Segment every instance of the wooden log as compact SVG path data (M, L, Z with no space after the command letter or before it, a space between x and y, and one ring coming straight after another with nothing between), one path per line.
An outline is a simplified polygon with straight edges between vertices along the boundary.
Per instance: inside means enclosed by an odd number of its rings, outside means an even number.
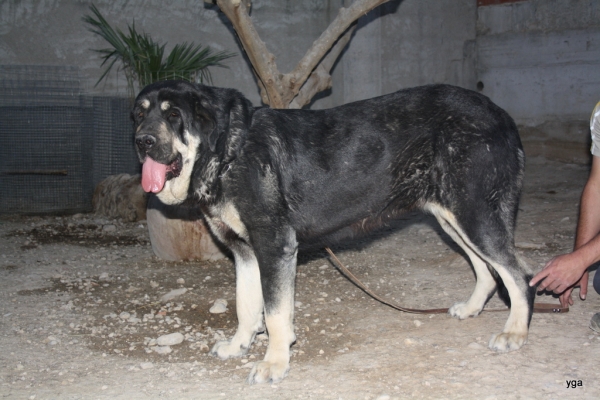
M173 206L164 205L155 195L149 194L146 216L152 248L156 256L162 259L170 261L205 260L217 260L225 257L224 253L213 238L200 212L194 208L183 205Z

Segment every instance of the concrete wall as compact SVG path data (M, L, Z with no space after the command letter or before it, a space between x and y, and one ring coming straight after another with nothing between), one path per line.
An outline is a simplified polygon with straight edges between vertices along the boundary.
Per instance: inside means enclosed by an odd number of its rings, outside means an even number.
M474 53L472 50L476 35L476 3L472 0L406 0L401 2L393 1L378 8L359 20L357 31L335 72L333 89L337 104L392 92L404 88L431 83L448 83L475 89Z
M550 0L530 0L478 8L477 41L477 78L483 86L482 92L508 111L521 127L521 135L529 155L540 155L565 161L586 162L589 158L589 118L591 111L600 98L600 1Z
M474 74L472 60L465 64L463 57L465 43L474 40L476 7L473 0L394 0L361 19L351 44L334 70L334 88L316 99L313 108L329 107L350 101L391 92L403 87L434 82L446 82L466 86L474 86ZM103 41L88 31L81 19L89 10L90 1L76 0L5 0L0 3L0 64L75 65L80 67L85 91L105 94L126 93L124 75L114 73L98 87L93 87L101 73L99 56L91 50L106 47ZM133 20L138 30L148 32L154 39L171 45L184 41L201 43L217 50L237 51L238 56L227 61L228 69L217 68L212 70L214 85L238 88L258 105L260 101L254 76L235 39L231 26L215 6L206 5L202 0L95 0L95 4L111 24L124 30ZM351 5L352 0L253 0L252 17L261 37L275 56L280 72L289 72L335 16L339 7Z
M587 162L587 122L590 111L599 98L600 86L600 0L505 0L496 5L478 6L491 0L392 0L362 18L353 39L333 70L333 89L318 96L310 107L323 108L391 92L406 87L435 82L443 82L475 89L478 82L483 93L508 110L522 127L522 135L530 154L578 162ZM90 93L113 95L127 93L123 74L112 74L107 81L94 88L94 84L101 73L99 56L89 49L106 47L103 41L87 30L81 20L91 3L87 0L0 0L0 64L76 65L80 68L84 90ZM220 50L236 51L238 56L227 61L228 69L217 68L212 70L215 85L234 87L246 94L254 104L259 105L260 101L255 79L226 19L218 9L199 0L95 0L95 4L112 24L123 29L134 20L139 29L170 45L185 41L195 41ZM352 0L253 0L252 15L257 30L273 54L281 72L288 73L335 16L339 7L351 5Z
M126 95L126 82L123 74L112 73L108 79L95 88L94 85L102 73L99 55L91 50L108 47L104 41L89 31L82 21L83 15L90 14L89 7L92 1L67 0L8 0L0 3L0 64L76 65L81 68L84 89L89 92L111 95ZM209 8L200 0L179 0L175 1L149 0L95 0L93 2L112 26L125 30L134 20L137 30L150 34L156 41L167 43L168 51L174 44L188 41L210 46L216 50L227 50L239 53L236 40L222 20L217 8ZM229 82L235 82L237 87L253 96L253 101L258 99L252 75L242 55L226 62L230 69L216 68L212 70L214 83L223 85Z

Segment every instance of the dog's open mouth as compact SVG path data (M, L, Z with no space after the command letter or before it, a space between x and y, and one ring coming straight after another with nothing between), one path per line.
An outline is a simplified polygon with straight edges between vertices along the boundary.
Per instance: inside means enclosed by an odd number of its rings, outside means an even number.
M178 154L174 161L169 164L162 164L157 162L148 156L147 156L142 168L142 186L145 192L157 193L161 191L168 180L178 177L180 175L182 167L182 159L181 154Z

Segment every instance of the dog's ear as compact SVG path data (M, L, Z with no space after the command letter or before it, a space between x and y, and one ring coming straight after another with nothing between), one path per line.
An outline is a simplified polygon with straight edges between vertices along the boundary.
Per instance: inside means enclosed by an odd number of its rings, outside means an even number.
M211 113L206 106L201 103L203 102L199 99L195 101L194 108L194 119L200 123L202 133L208 137L208 141L210 150L214 153L216 150L216 143L219 135L217 127L217 122Z
M254 108L249 100L236 90L204 87L201 94L197 94L194 107L195 119L200 125L201 132L206 136L210 151L223 157L224 162L229 162L235 158L245 141L251 121Z
M251 122L254 108L250 102L242 95L236 91L232 91L232 95L227 104L224 114L226 121L225 135L226 139L225 144L225 156L224 161L229 162L236 158L245 142Z

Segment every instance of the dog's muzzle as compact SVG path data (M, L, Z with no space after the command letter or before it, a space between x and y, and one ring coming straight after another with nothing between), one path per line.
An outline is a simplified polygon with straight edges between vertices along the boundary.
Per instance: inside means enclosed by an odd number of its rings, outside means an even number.
M171 146L160 142L156 136L147 132L152 131L152 126L148 129L141 129L135 137L135 142L140 160L143 164L142 171L142 187L147 192L159 193L162 190L166 182L179 176L181 172L183 164L181 154L174 155Z
M135 142L141 154L145 154L156 144L157 140L151 135L139 135L141 136L136 136L135 141Z

